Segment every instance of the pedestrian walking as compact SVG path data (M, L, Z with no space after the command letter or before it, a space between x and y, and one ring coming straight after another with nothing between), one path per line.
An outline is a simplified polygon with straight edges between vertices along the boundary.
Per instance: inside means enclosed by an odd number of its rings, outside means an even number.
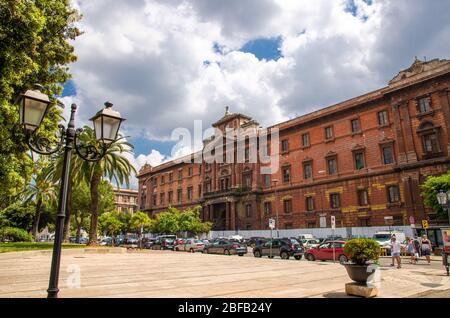
M428 239L426 235L424 235L422 236L421 247L421 252L424 257L425 255L425 257L427 261L429 265L431 260L430 257L432 249L432 245L430 240Z
M406 249L409 256L411 257L410 264L416 264L416 249L415 245L414 240L413 238L407 238L407 245Z
M401 258L400 256L401 248L400 244L396 239L395 235L392 235L390 244L391 246L392 263L391 266L395 266L394 262L397 261L397 268L400 269L401 267Z

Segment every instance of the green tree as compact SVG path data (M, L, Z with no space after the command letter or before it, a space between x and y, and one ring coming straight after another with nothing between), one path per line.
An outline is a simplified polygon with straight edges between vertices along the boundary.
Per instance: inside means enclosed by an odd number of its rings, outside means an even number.
M106 234L111 236L112 238L112 244L114 247L114 237L121 228L122 224L118 217L117 212L106 212L99 217L99 223L101 231L106 232Z
M81 239L80 238L82 228L89 230L90 228L90 224L89 217L91 213L91 197L90 188L84 180L73 188L72 194L73 198L72 201L72 219L74 224L74 228L76 232L77 240ZM98 186L99 196L98 215L105 213L114 211L115 207L114 194L112 185L107 180L102 180Z
M432 208L433 210L437 211L438 217L442 219L447 219L447 214L437 200L437 194L441 191L446 192L450 190L450 173L447 173L440 176L429 176L426 180L421 186L422 190L422 194L424 201L425 205Z
M89 237L89 241L88 245L97 245L97 232L99 204L99 185L103 177L113 181L118 185L124 185L129 186L129 178L132 174L136 174L135 168L124 155L133 153L133 146L125 140L125 138L119 136L117 140L111 143L107 150L105 155L100 161L94 162L84 161L81 168L87 182L90 186L91 202L90 206L91 216ZM91 144L98 148L100 147L97 142L94 131L91 127L85 126L84 133L80 135L80 140L87 144Z
M33 202L24 202L18 201L16 202L0 212L0 228L5 227L9 227L20 228L26 230L27 232L31 232L34 217L35 213L35 206Z
M27 197L26 201L34 200L35 204L35 213L33 221L32 230L32 234L35 239L37 239L37 235L39 231L40 218L43 206L44 205L48 206L56 203L57 193L56 186L50 178L46 170L44 170L34 178L34 182L30 185L26 195Z
M53 106L57 104L54 96L60 95L64 84L70 77L67 65L76 60L73 48L69 41L75 39L80 33L75 24L80 18L78 12L72 8L70 0L55 1L51 0L1 0L0 5L0 64L1 68L0 77L0 209L4 209L16 200L25 189L26 185L30 183L33 171L33 160L27 152L24 135L18 127L18 109L14 102L18 95L25 90L31 88L34 83L41 83L44 87L44 92L50 96ZM51 107L41 127L37 133L54 139L61 112L59 107Z
M191 209L187 209L183 211L177 209L170 206L167 211L158 214L154 221L151 225L151 229L153 233L170 234L177 234L183 232L188 232L194 234L206 233L210 231L212 227L212 222L202 222L200 218L200 211L201 207L198 206Z
M130 224L132 229L134 229L135 233L139 233L139 240L140 248L142 248L142 234L144 230L148 230L151 226L152 221L150 217L145 213L140 211L136 211L133 215L130 220Z

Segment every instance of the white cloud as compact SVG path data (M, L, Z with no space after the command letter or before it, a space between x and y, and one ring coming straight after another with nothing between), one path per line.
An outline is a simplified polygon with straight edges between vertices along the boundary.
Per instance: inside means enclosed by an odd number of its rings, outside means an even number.
M358 9L355 16L344 10L348 0L331 1L327 0L238 0L222 1L200 0L141 1L109 0L75 0L84 17L79 27L86 32L74 42L79 59L72 68L82 123L95 113L109 99L127 119L125 127L127 135L157 140L168 140L173 128L180 127L192 128L194 119L203 119L204 127L223 115L224 106L229 105L232 112L243 112L253 117L265 126L335 103L382 86L402 68L409 66L415 56L421 56L448 58L450 50L450 23L447 16L450 8L450 3L442 1L374 0L372 6L361 0L355 0ZM248 41L261 37L274 37L281 36L283 57L275 61L259 61L254 55L235 51ZM133 159L137 167L148 161L157 164L169 158L153 149L147 156L141 155ZM216 42L225 47L224 55L215 51L213 47ZM184 147L177 155L186 154ZM204 61L210 61L211 65L204 65Z

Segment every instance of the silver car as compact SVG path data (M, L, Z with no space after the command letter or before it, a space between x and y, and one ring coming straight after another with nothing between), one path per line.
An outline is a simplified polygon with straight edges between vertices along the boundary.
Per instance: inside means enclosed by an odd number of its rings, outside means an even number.
M202 240L194 239L186 239L183 244L176 245L175 248L176 251L187 251L192 253L196 252L200 252L203 251L205 245Z

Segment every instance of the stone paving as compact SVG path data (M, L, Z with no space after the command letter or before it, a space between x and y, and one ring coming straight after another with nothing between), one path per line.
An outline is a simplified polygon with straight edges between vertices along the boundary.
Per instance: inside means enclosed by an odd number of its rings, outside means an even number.
M93 250L63 250L60 279L60 297L236 297L345 297L345 284L351 281L342 265L330 262L315 262L247 257L195 254L180 252L160 251L127 252L119 249L118 253L104 250L100 253ZM51 255L50 251L45 252L0 253L0 297L46 297ZM431 291L438 292L450 289L450 280L445 274L443 267L422 265L405 265L401 270L382 265L379 297L407 297Z

